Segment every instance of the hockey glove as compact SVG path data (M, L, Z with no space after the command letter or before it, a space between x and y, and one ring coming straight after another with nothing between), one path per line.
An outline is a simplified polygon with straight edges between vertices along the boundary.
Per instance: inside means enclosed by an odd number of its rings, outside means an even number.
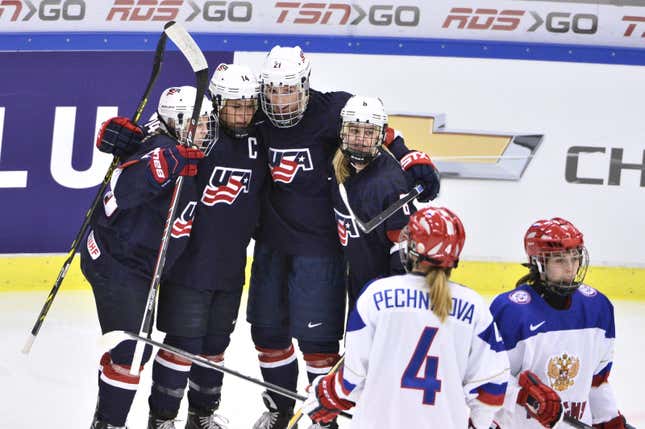
M135 153L139 148L142 140L145 136L142 129L125 117L114 117L104 122L97 136L96 145L101 152L109 153L121 158L125 158Z
M557 393L547 385L543 384L535 374L527 370L519 374L519 385L521 389L518 395L517 402L520 405L525 407L529 415L540 422L544 427L551 428L557 424L562 418L563 410L561 401Z
M440 189L440 177L436 168L428 155L423 152L417 151L411 151L399 160L403 170L410 174L415 184L422 184L424 189L417 199L421 202L427 202L436 198Z
M354 406L354 403L340 398L336 395L335 384L336 373L320 376L315 379L309 389L309 395L303 406L303 411L307 413L314 422L318 422L327 423L332 421L339 415L341 411L346 410Z
M624 417L620 413L619 415L610 420L606 422L593 424L594 429L626 429L628 426Z
M196 176L198 163L200 159L204 158L204 154L201 150L180 145L176 145L155 149L146 156L150 158L148 162L150 176L157 185L164 187L169 183L179 176Z

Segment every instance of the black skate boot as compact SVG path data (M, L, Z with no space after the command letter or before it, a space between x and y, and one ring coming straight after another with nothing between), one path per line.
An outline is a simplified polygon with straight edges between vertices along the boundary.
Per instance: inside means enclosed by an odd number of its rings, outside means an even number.
M97 413L95 413L91 424L90 429L128 429L124 426L115 426L107 423L101 420L100 419Z
M336 421L337 420L334 420L328 423L318 423L312 422L308 429L338 429L339 427Z
M271 397L266 391L262 395L263 401L268 410L263 413L253 426L253 429L286 429L290 419L293 415L293 408L281 410L279 409ZM296 424L295 428L297 428Z
M228 429L228 419L216 413L217 408L210 410L201 410L193 407L189 407L187 423L184 429Z
M149 417L147 429L176 429L174 422L174 418L169 418L166 416L155 415L154 413L150 412Z

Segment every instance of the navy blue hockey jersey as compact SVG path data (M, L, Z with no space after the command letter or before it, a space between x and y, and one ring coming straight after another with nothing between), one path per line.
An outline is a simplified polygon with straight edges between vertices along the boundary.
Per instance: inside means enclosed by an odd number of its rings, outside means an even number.
M406 226L410 215L415 209L412 204L408 204L367 235L360 230L341 198L335 176L333 176L332 197L336 221L338 237L343 249L346 262L348 266L348 288L350 301L354 301L365 284L376 278L404 272L398 253L398 249L387 235L387 231L397 231ZM344 184L347 191L348 201L355 215L364 222L373 218L394 202L398 200L402 194L408 193L411 185L397 161L388 153L381 153L360 172L349 177Z
M297 125L289 128L275 128L266 119L259 127L259 131L268 151L268 163L272 179L263 206L260 229L258 238L273 248L291 255L318 256L330 255L339 252L331 201L329 169L329 162L339 144L340 111L352 94L344 92L323 93L310 89L310 99L303 118Z
M103 198L103 204L94 211L90 226L91 230L88 235L87 248L89 256L95 260L106 254L133 275L146 278L152 277L170 204L171 197L174 187L174 180L169 182L164 188L150 182L148 161L153 152L158 148L177 145L177 141L163 134L155 134L143 142L141 150L116 169L111 180L111 190L107 191ZM163 272L166 273L186 247L190 234L197 201L197 196L194 178L188 177L184 179L177 209L177 214L173 223Z
M191 237L187 248L167 277L168 282L198 289L222 290L243 287L246 259L246 249L259 221L261 196L265 190L265 184L268 180L266 150L255 137L251 136L243 139L235 139L222 133L208 156L200 161L197 179L197 185L199 196Z

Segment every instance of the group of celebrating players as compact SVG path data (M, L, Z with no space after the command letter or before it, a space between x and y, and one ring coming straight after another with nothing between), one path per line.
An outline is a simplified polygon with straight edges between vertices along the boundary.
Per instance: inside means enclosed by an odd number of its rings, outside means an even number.
M601 429L626 428L607 380L612 366L614 334L613 307L604 294L582 283L589 263L581 231L560 217L535 222L524 236L529 272L514 289L496 297L489 309L477 292L449 280L465 243L465 229L458 216L446 207L406 205L368 234L357 226L356 219L372 219L417 184L424 186L418 201L432 201L439 193L440 177L427 153L407 149L401 135L391 128L381 100L337 91L324 93L309 88L310 62L299 47L273 47L257 77L248 67L220 63L212 77L191 147L185 144L197 92L193 86L168 87L161 96L153 126L146 128L118 116L105 122L97 138L98 148L121 158L101 208L93 213L90 231L81 252L81 268L93 290L101 329L139 332L175 180L184 177L161 281L156 328L165 333L164 343L221 364L238 316L244 281L247 245L255 239L246 313L264 381L296 391L298 364L293 338L303 356L311 388L303 409L312 419L311 428L337 428L338 413L354 407L352 428L432 427L489 429L555 427L565 415ZM148 428L173 429L187 385L188 411L185 429L227 428L230 422L217 412L222 392L223 374L161 349L154 357ZM98 399L91 429L124 428L140 377L130 373L136 342L123 341L101 357L98 379ZM282 429L293 426L294 400L269 391L261 395L267 409L254 424L253 429ZM145 348L143 364L153 355L150 347ZM345 335L344 356L338 354Z

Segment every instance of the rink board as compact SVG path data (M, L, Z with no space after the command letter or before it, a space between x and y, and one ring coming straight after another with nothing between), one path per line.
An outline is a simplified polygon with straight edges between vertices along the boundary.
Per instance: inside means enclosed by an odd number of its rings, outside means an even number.
M50 290L66 256L40 255L0 256L0 292ZM453 280L469 286L486 296L493 296L513 287L517 279L527 272L519 263L485 262L461 261L459 268L453 272ZM621 267L607 267L591 266L587 275L586 283L596 287L612 299L639 301L645 301L645 290L638 286L645 284L645 269ZM60 290L84 290L90 288L79 268L79 257L76 256ZM247 288L252 258L249 256L246 269L247 279Z

